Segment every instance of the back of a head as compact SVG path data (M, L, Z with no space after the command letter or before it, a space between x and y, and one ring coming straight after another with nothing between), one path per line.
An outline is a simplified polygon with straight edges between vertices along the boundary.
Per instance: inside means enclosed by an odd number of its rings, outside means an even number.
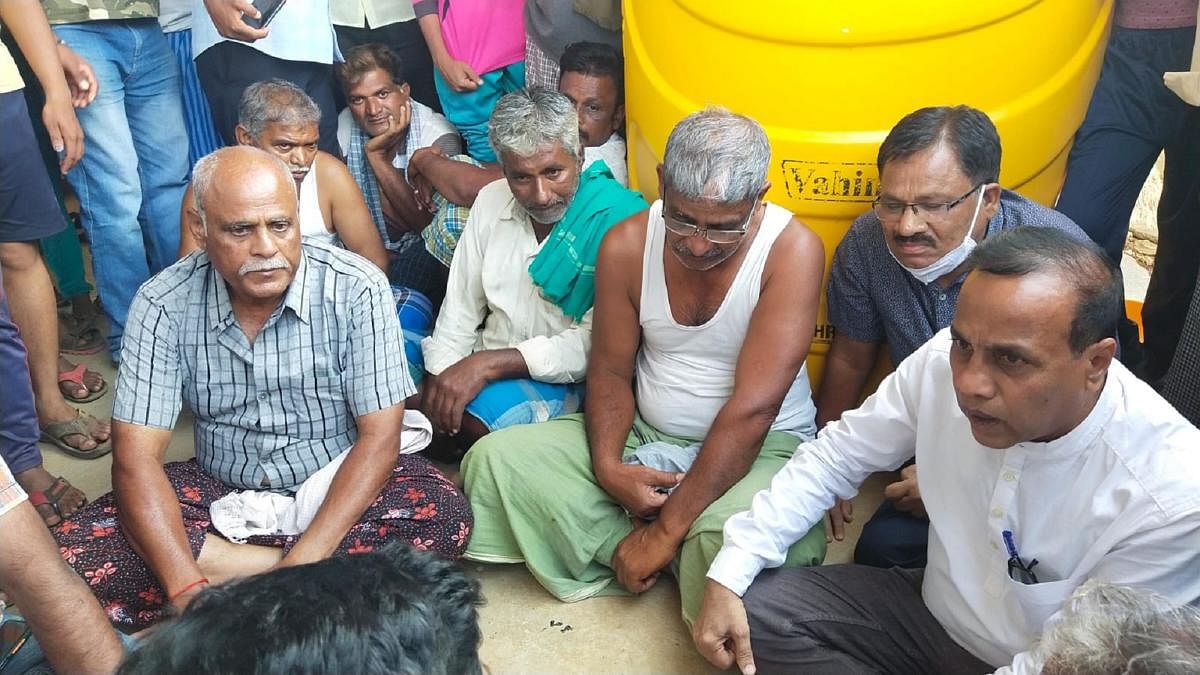
M344 62L333 65L335 74L344 92L346 92L366 74L376 68L389 73L394 84L399 85L406 83L406 76L401 59L395 52L385 45L377 43L371 43L354 47L344 53Z
M624 71L623 56L619 50L608 44L584 41L572 43L566 47L559 61L560 74L571 72L596 77L611 77L615 86L619 102L624 101Z
M669 188L683 198L693 200L708 200L731 204L756 198L766 185L771 149L766 133L759 123L749 117L734 113L724 108L712 106L689 115L677 124L669 135L664 152L663 165L664 190Z
M1052 275L1062 282L1061 288L1073 289L1077 295L1077 307L1068 338L1072 350L1077 354L1103 338L1114 336L1123 303L1123 287L1119 270L1097 245L1088 240L1078 239L1059 229L1026 225L988 237L973 251L966 264L972 270L1001 276Z
M1001 161L1001 146L998 132L989 117L981 111L965 105L921 108L905 116L894 126L880 146L877 156L877 167L881 175L886 164L893 160L904 159L945 142L952 148L964 174L973 185L998 180Z
M535 87L515 91L501 97L493 109L488 126L488 138L498 157L505 153L511 153L521 157L528 157L545 147L560 144L575 160L583 156L577 114L570 100L565 95L550 89Z
M238 106L238 123L253 137L257 139L269 124L319 124L321 117L320 108L304 90L290 81L276 78L253 83L244 90Z
M1042 637L1035 650L1036 656L1043 660L1043 675L1193 675L1200 672L1200 611L1193 607L1175 605L1165 598L1146 591L1091 580L1080 587L1064 607L1060 621Z
M208 589L197 596L181 617L163 625L141 644L117 672L128 674L193 673L204 675L228 673L282 674L287 673L326 674L365 672L454 675L479 672L477 606L482 602L477 582L468 578L459 566L432 553L419 551L405 545L394 545L372 553L331 558L317 563L281 569Z

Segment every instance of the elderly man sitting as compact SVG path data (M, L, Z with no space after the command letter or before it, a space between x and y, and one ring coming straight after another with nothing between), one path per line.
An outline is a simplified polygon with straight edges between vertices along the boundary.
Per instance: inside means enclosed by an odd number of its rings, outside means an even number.
M300 243L294 182L284 163L259 149L242 146L222 149L198 162L194 172L195 206L199 219L192 233L201 247L141 287L130 315L115 399L113 490L54 529L66 559L87 581L119 628L134 631L155 621L168 604L180 609L207 584L342 554L364 552L396 539L452 557L461 554L473 523L465 502L449 481L419 455L399 454L405 398L416 392L400 354L401 332L384 274L360 257L335 248ZM215 534L210 504L236 490L294 493L302 487L317 495L302 534L258 533L239 544ZM180 407L180 393L195 420L196 460L162 465Z
M463 451L484 434L514 424L539 422L580 410L591 334L596 255L606 231L620 220L646 207L641 196L620 186L602 162L583 172L578 118L567 96L547 89L533 89L510 93L499 100L489 122L489 135L505 176L480 190L451 266L446 298L432 334L422 344L428 376L422 384L421 410L430 417L436 430L454 437Z
M287 81L275 79L254 83L244 90L238 111L239 116L235 134L239 144L257 147L279 157L288 165L299 195L298 223L301 236L314 240L342 245L386 270L387 259L381 238L372 221L364 199L349 171L338 159L318 149L320 109L303 89ZM180 257L198 248L200 244L193 234L199 219L189 187L183 202Z
M824 255L819 238L781 207L764 202L771 149L763 129L752 119L712 108L685 118L670 134L659 174L662 200L612 228L598 255L594 346L587 373L587 414L507 429L485 437L464 458L463 473L478 525L466 555L478 561L524 562L544 586L559 599L573 601L610 591L614 577L634 593L647 589L675 559L685 620L690 622L698 608L708 565L719 546L725 518L743 509L785 463L801 440L816 433L805 360L814 330ZM826 544L819 527L792 549L792 564L820 564Z

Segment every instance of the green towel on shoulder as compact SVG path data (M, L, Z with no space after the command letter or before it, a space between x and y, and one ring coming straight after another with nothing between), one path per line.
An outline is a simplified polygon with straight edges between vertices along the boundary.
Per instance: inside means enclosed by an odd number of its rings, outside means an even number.
M542 249L530 264L529 272L535 284L542 289L542 295L578 322L594 304L595 290L594 283L595 263L603 236L613 225L648 206L640 194L619 185L603 160L597 160L582 172L578 189L562 220L553 228Z

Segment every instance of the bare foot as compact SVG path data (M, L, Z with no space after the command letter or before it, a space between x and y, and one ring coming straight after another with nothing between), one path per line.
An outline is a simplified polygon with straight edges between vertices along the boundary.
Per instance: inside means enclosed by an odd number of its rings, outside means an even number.
M101 373L86 368L82 374L81 380L60 380L58 384L62 395L69 401L81 401L90 395L105 389L106 383ZM77 364L60 355L58 359L57 369L60 375L71 371L77 368Z
M47 414L39 413L39 424L44 429L51 424L71 421L78 416L82 417L87 429L88 434L68 434L60 439L66 444L76 449L84 451L92 450L109 440L111 433L111 425L109 421L99 419L81 412L70 406L64 401L61 409Z
M87 502L85 494L63 479L56 478L48 472L41 465L15 475L14 477L20 486L29 494L40 493L45 499L33 499L36 510L49 527L53 527L80 509Z

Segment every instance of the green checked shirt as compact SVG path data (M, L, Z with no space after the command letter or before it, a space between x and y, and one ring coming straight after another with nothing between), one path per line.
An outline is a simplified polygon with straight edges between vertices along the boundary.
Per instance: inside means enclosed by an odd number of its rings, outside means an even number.
M77 23L100 20L111 20L157 18L159 11L159 0L42 0L42 6L50 24Z

